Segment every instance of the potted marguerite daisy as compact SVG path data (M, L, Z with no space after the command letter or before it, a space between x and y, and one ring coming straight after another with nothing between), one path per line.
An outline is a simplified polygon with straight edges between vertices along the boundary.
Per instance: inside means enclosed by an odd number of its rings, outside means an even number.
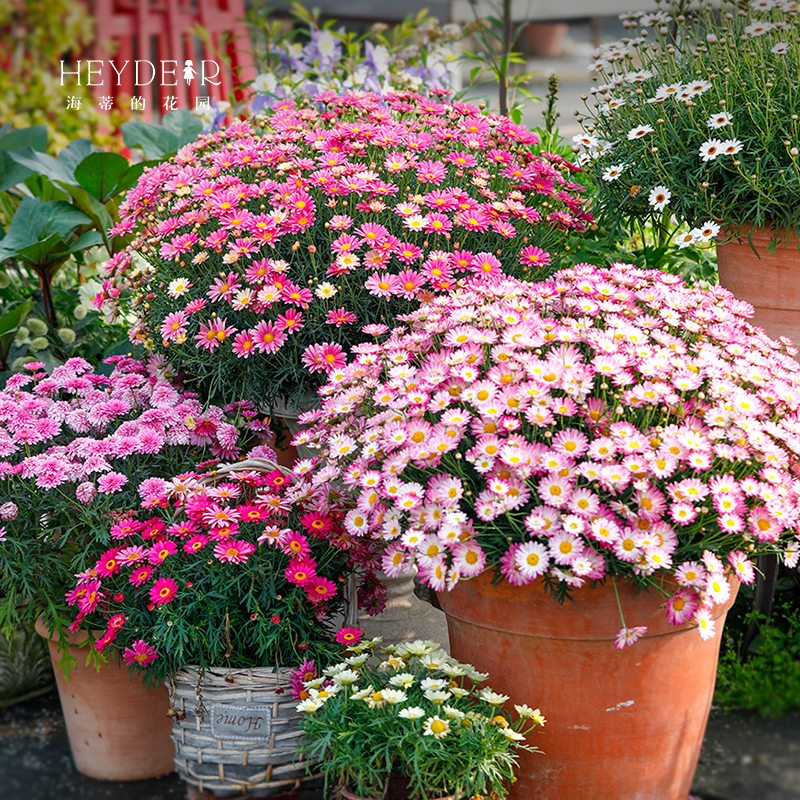
M133 234L130 247L107 263L108 278L95 301L112 315L130 305L138 320L130 335L161 355L204 393L270 405L302 405L331 371L343 365L349 347L367 341L434 291L446 290L465 275L498 273L502 252L506 270L538 280L553 269L552 248L563 244L570 232L585 230L592 218L581 210L583 187L571 179L577 168L560 156L542 151L534 134L506 118L481 114L476 107L412 93L338 95L326 92L300 102L285 99L257 117L202 136L168 162L146 171L138 185L128 193L116 232Z
M381 656L376 655L377 640L349 645L346 659L296 684L292 692L297 699L305 739L302 749L311 763L320 765L326 788L336 786L345 800L417 800L439 798L506 797L517 764L516 750L537 753L536 748L525 743L530 733L546 722L538 709L515 704L513 713L504 709L510 698L482 685L489 676L447 655L434 641L417 641L383 647Z
M325 483L311 482L308 463L300 462L291 476L271 462L272 452L262 446L251 452L246 460L207 472L189 471L154 488L147 508L130 507L107 531L114 546L114 564L108 569L103 563L81 575L66 599L77 607L77 623L106 631L95 647L119 655L150 684L166 683L170 689L177 769L192 788L228 796L234 791L275 792L298 785L306 770L302 762L295 763L299 738L298 719L289 691L292 668L311 658L323 667L342 651L334 638L343 608L379 606L381 588L375 576L377 542L349 537L342 521L349 507Z
M746 4L723 0L721 7L703 2L699 11L687 9L687 4L663 2L658 13L635 13L623 17L631 37L599 47L592 66L597 80L580 118L585 130L574 139L580 162L594 172L601 205L607 213L635 220L651 220L666 241L673 228L671 220L688 223L690 231L679 234L678 247L719 240L717 249L720 283L756 308L754 320L774 338L784 336L800 341L800 260L797 233L800 228L800 207L795 200L800 189L800 101L796 89L800 73L800 39L798 5L794 0L755 0Z
M739 583L754 580L753 557L769 551L796 565L800 399L796 384L800 367L786 349L746 323L747 306L722 289L690 289L677 277L618 263L608 270L582 264L543 283L474 282L415 311L381 343L357 348L351 364L333 373L320 409L304 416L311 429L295 439L320 449L324 471L352 488L358 507L346 520L360 536L380 537L389 545L382 562L389 575L415 563L447 613L452 654L492 674L496 689L534 695L552 722L541 736L542 769L524 754L512 798L685 797L690 787L712 696L722 625Z

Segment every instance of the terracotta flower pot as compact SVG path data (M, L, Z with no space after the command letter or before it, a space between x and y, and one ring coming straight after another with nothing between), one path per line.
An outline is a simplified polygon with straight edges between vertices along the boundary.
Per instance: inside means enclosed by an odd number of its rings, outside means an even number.
M743 231L740 239L719 237L722 243L717 244L717 258L720 284L732 292L737 298L753 305L755 312L752 322L763 328L773 340L784 335L800 346L800 252L795 235L791 231L786 240L777 246L774 254L767 252L767 246L773 234L772 229L758 229L752 232L752 242L757 254L753 251L748 240L748 230Z
M448 617L452 656L490 673L492 689L510 695L514 701L540 708L548 722L528 740L545 755L520 752L520 765L508 798L518 800L686 800L697 763L713 694L721 634L725 616L735 597L738 581L732 580L732 596L727 603L715 607L716 633L714 640L703 641L693 627L669 625L664 614L663 597L656 591L636 593L632 584L617 581L620 598L628 626L648 625L648 634L620 652L613 643L621 622L612 583L573 590L572 599L560 606L539 581L527 587L514 587L505 582L492 587L491 574L485 573L474 579L462 581L450 592L441 592L438 597Z
M77 662L67 679L58 667L60 656L57 641L40 618L36 624L36 631L48 641L71 750L78 771L90 777L103 780L126 781L142 780L169 774L174 770L174 748L171 738L172 722L168 717L169 697L165 686L147 690L138 676L131 677L129 667L113 658L99 670L85 664L87 649L76 647L89 637L84 631L69 636L69 650Z

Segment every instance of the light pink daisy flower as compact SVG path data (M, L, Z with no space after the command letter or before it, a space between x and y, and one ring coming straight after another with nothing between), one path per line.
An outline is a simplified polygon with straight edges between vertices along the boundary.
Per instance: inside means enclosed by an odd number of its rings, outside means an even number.
M632 645L640 638L647 633L648 628L644 626L630 628L624 627L620 629L615 640L615 647L620 650L624 649L624 647Z

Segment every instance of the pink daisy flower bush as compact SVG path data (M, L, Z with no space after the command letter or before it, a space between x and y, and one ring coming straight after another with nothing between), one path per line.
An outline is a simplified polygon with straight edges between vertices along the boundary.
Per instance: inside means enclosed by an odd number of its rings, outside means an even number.
M132 237L130 247L110 260L95 304L113 318L129 307L138 316L130 337L161 354L167 362L212 392L262 403L304 394L345 364L344 352L371 338L363 326L386 323L437 291L450 290L458 280L473 273L491 277L506 272L538 278L548 275L555 260L549 249L588 227L592 217L582 210L581 186L571 180L578 168L560 156L542 151L534 134L506 118L481 114L476 107L407 92L337 96L329 91L299 103L287 99L255 118L205 135L180 150L172 160L147 170L121 206L121 221L112 231Z
M105 632L93 642L95 650L118 649L126 663L148 669L148 680L158 682L188 664L215 666L296 665L311 657L326 662L340 652L335 632L346 600L377 614L385 604L385 588L375 576L380 566L377 540L349 535L345 521L349 512L346 498L319 479L302 461L291 475L260 456L263 448L255 449L241 468L208 473L193 471L163 482L153 507L132 506L107 530L111 546L92 568L79 575L66 595L76 626ZM355 593L348 596L349 575Z
M62 631L73 618L63 598L78 572L94 579L94 564L115 564L115 551L108 535L108 521L131 509L151 509L163 502L164 488L171 485L164 476L177 475L209 459L234 458L239 452L239 430L235 422L255 416L243 406L236 411L205 405L164 378L155 364L124 357L114 357L98 372L84 359L72 358L48 374L41 363L27 364L24 372L10 376L0 394L0 519L5 531L0 544L0 625L15 625L22 611L30 623L42 612L48 625Z
M754 580L753 557L762 552L778 553L795 566L800 512L798 366L788 342L775 343L745 321L753 309L719 286L707 291L687 287L679 277L617 263L607 270L583 263L539 284L507 279L471 283L408 314L383 342L355 347L354 358L322 391L322 406L302 418L311 428L294 439L319 449L322 470L349 486L366 521L349 527L354 535L377 537L387 543L382 566L391 576L416 563L423 581L439 592L490 568L514 586L539 581L559 598L590 581L629 579L663 593L670 623L695 625L704 639L713 635L712 606L730 597L729 575L745 583ZM632 643L646 630L630 619L618 636L617 647Z

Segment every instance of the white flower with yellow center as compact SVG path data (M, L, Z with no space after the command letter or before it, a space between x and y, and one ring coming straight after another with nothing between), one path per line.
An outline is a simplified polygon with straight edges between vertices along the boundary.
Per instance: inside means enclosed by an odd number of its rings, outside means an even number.
M402 656L406 655L419 656L425 655L439 648L438 644L430 641L416 640L414 642L406 643L399 645L397 649L397 653Z
M348 686L354 684L359 678L359 673L354 670L344 670L335 675L334 678L335 683L344 686Z
M443 679L425 678L421 681L421 687L423 691L430 690L442 690L448 685L448 681Z
M425 698L438 705L442 704L448 700L452 696L450 691L436 690L426 690L424 693Z
M450 725L448 721L441 719L438 715L426 719L423 725L423 734L427 736L434 736L434 738L439 739L444 738L450 731Z
M470 694L470 690L461 687L451 686L450 691L455 697L462 698L467 696Z
M442 709L449 719L463 720L466 717L465 713L453 707L448 705L444 705Z
M381 694L384 700L391 705L396 705L407 700L407 693L397 688L386 688L381 690Z
M364 689L356 691L354 686L354 691L352 691L351 698L355 700L361 700L365 699L369 696L375 691L371 685Z
M188 279L183 278L179 278L172 281L168 284L168 294L172 297L178 297L186 293L191 288L192 284Z
M322 282L316 288L314 292L317 297L321 299L328 299L334 297L338 292L337 287L328 282Z
M495 692L488 687L486 687L479 693L479 697L485 702L491 705L501 705L510 699L509 696L503 695Z
M425 712L422 708L413 706L400 709L398 712L398 716L411 720L415 720L424 716Z
M356 667L363 665L369 658L369 654L363 653L346 658L344 662L350 665Z
M400 673L393 676L389 679L389 683L393 686L400 688L409 688L415 683L415 677L412 673Z
M445 674L452 678L459 677L466 675L466 670L465 666L460 664L457 662L451 662L443 665L441 669Z
M514 741L523 741L525 738L525 736L511 728L505 728L501 727L500 730L509 740Z
M387 701L382 690L378 691L374 691L369 695L363 699L368 703L370 709L381 708Z
M390 658L380 663L379 669L385 671L392 669L398 669L407 666L403 659L396 656L391 656Z
M325 699L313 699L309 698L302 701L295 707L298 712L313 713L324 705Z
M477 670L471 665L464 665L468 672L468 676L474 683L480 683L489 678L489 673L484 673Z

